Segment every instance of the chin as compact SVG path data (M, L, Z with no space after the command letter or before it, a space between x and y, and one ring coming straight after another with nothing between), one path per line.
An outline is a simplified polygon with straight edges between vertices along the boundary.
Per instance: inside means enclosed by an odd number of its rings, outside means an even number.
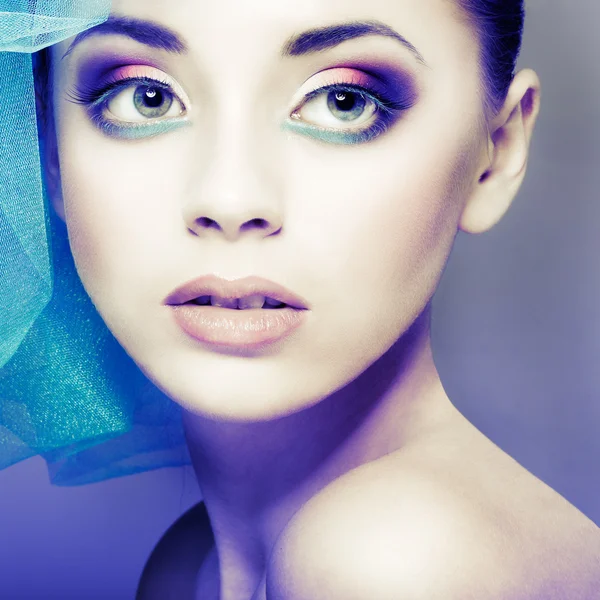
M214 354L203 357L195 356L164 359L158 363L153 360L138 362L138 366L156 386L188 412L212 419L243 422L272 420L292 414L316 404L335 389L337 382L327 381L318 375L309 377L298 364L278 357L270 357L262 362L254 361L243 362L239 357ZM332 373L326 374L330 380Z
M243 422L275 420L312 407L356 379L387 352L401 336L406 321L397 312L392 319L370 320L353 320L351 328L345 319L334 320L327 328L313 321L279 343L244 350L218 347L198 342L175 327L168 313L135 315L114 310L104 316L107 324L121 345L149 380L171 399L189 412L212 419Z

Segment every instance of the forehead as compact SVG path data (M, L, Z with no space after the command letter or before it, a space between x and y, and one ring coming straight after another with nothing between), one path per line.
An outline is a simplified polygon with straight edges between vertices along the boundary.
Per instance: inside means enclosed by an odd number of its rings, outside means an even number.
M222 0L209 2L201 0L112 0L113 14L149 20L167 27L184 40L190 55L204 58L208 55L216 61L232 58L237 62L252 63L257 60L276 57L287 40L304 31L340 23L375 20L393 29L415 46L424 56L429 55L428 64L433 68L440 57L452 57L470 62L477 53L477 37L467 23L454 0Z

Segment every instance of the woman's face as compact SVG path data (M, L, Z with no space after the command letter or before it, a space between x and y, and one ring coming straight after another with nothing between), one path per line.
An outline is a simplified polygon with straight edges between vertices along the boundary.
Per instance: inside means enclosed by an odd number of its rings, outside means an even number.
M208 4L195 0L113 0L114 15L151 21L174 32L183 43L150 32L145 42L123 35L88 35L61 60L71 40L54 47L55 110L64 214L78 272L86 289L111 331L148 377L176 401L196 413L234 419L264 419L293 412L309 406L353 380L395 343L423 310L434 291L446 261L487 140L483 131L477 38L448 0L324 0L300 2L222 0ZM259 274L305 297L310 306L303 324L281 343L255 351L227 352L189 337L179 328L165 299L178 285L208 273L230 279ZM314 44L329 39L332 47L316 49L297 43L287 54L282 51L291 38L309 30L356 21L376 21L400 33L422 56L391 35L370 35L349 39L312 37ZM132 77L157 79L161 84L138 81L107 91L107 84ZM333 84L355 87L340 89L309 93ZM171 45L171 51L151 46L161 40ZM357 95L355 85L370 91Z

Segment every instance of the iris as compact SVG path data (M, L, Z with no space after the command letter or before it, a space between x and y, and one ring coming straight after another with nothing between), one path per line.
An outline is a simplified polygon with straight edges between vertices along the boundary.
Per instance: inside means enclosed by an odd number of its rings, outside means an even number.
M333 115L341 120L348 121L354 120L363 114L367 103L365 99L352 92L329 92L327 99L327 106Z
M133 98L135 106L140 114L149 119L163 117L170 109L173 103L173 95L169 92L156 87L140 86L136 88Z

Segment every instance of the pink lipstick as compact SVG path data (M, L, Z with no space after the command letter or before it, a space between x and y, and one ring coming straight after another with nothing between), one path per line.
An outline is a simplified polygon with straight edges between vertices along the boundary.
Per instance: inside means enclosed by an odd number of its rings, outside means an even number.
M210 275L192 280L174 290L165 300L166 305L172 306L175 320L180 327L186 334L199 341L214 345L240 349L260 348L285 338L298 328L305 320L309 309L308 304L304 299L287 289L271 281L257 277L251 277L230 281Z

